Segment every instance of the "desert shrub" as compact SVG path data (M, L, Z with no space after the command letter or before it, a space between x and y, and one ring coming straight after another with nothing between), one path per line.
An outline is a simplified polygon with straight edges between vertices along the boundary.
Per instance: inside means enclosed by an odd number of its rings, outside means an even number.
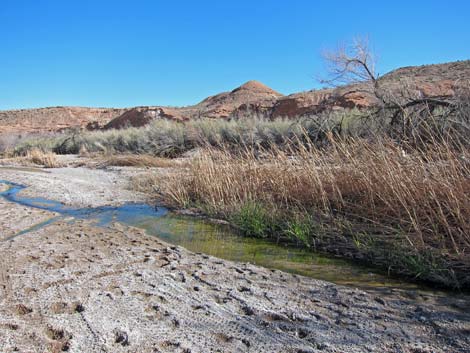
M320 125L313 119L289 120L285 119L267 120L257 119L235 120L221 120L205 119L189 121L185 123L165 120L156 120L147 126L139 128L132 127L120 130L92 131L66 133L51 137L30 139L18 144L14 150L17 155L24 155L29 149L36 148L46 151L52 151L58 154L77 154L81 149L90 152L151 154L163 157L176 157L196 147L203 147L210 146L222 148L229 148L237 150L241 147L260 148L267 148L272 145L282 146L296 141L301 144L307 136L314 136L318 141L326 136L325 132L319 134L318 129L332 129L334 124L324 123Z

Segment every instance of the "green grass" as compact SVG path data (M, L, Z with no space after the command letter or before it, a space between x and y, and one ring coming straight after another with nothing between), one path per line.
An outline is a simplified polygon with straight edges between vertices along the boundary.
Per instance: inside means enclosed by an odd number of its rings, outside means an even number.
M269 214L269 212L263 205L253 202L247 202L232 214L230 218L232 223L237 226L237 227L244 235L259 238L268 238L273 231L274 223L273 216Z

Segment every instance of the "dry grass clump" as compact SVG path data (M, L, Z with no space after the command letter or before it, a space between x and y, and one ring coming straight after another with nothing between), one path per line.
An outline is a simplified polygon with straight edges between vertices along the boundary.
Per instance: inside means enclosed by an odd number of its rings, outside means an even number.
M45 152L36 148L30 150L23 156L12 157L8 156L7 158L1 159L0 163L4 165L11 165L32 166L30 165L41 166L47 168L56 168L64 166L58 159L57 155L51 152Z
M136 155L126 154L124 155L113 155L101 157L101 159L98 163L98 166L119 166L142 167L146 167L169 168L175 165L174 161L149 155Z
M345 140L331 140L331 147L320 149L308 144L289 152L273 147L261 153L249 148L235 154L227 150L209 149L193 162L186 177L174 177L161 185L164 196L182 207L198 205L211 213L233 220L248 234L258 236L293 236L307 245L325 243L329 249L332 241L347 243L348 252L352 243L356 251L373 257L372 261L386 266L397 267L390 269L448 285L470 285L470 261L468 254L470 246L470 153L466 150L456 150L445 144L434 145L425 150L407 149L389 140L371 142L359 139ZM343 246L337 242L335 252Z
M45 152L41 150L37 149L33 149L29 151L28 151L25 157L25 159L33 164L43 166L46 168L56 168L61 167L61 163L58 160L56 154L49 152Z

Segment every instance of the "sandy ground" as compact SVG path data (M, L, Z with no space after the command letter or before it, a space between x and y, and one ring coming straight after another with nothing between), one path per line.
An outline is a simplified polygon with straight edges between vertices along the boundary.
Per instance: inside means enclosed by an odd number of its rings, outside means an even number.
M470 352L470 301L465 297L422 295L409 296L399 292L384 298L375 293L261 268L253 265L236 263L194 253L164 243L137 230L117 224L110 228L98 228L85 221L60 220L40 229L0 242L0 352L230 352ZM117 170L91 170L83 168L64 168L42 173L0 169L0 178L27 184L29 188L25 192L76 205L102 205L142 199L144 195L135 194L125 189L127 177L133 171ZM1 200L0 205L1 234L11 235L55 214L23 207Z
M56 214L38 209L35 209L12 203L6 201L2 198L0 198L0 241L4 240L22 231L30 228L36 225L46 221L56 216Z
M59 201L65 204L80 207L97 207L105 205L116 205L128 202L145 201L145 195L128 190L129 177L139 173L138 168L125 168L113 167L105 169L90 169L82 167L66 168L45 169L41 171L27 171L19 169L11 169L0 166L0 179L3 179L28 186L32 186L21 191L22 195L36 197L43 197Z

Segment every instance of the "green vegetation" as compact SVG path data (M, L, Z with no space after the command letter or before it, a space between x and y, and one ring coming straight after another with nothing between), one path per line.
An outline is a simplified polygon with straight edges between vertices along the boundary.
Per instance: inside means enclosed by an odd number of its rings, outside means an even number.
M260 238L266 237L273 231L272 226L274 223L267 210L262 205L250 202L241 206L240 209L232 214L231 219L232 223L236 225L245 235Z

